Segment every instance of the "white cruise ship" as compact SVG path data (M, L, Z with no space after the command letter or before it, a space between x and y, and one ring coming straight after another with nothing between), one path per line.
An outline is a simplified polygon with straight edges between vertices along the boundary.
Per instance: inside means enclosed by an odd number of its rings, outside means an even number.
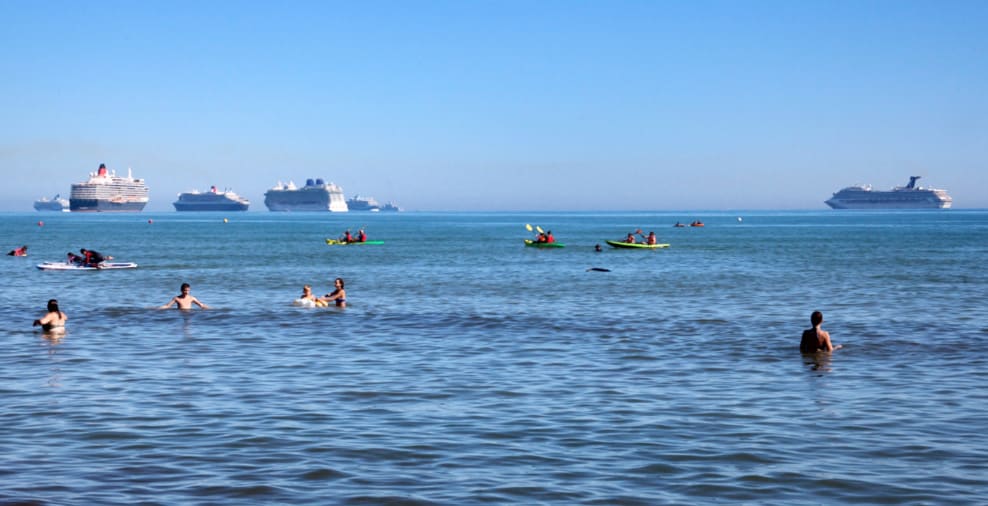
M247 211L250 203L249 200L229 190L219 192L216 187L212 185L209 192L200 192L196 190L179 194L178 199L173 205L177 211Z
M833 194L831 198L824 202L833 209L946 209L952 207L952 198L948 195L946 190L920 187L915 184L921 176L911 176L909 183L905 186L896 187L888 191L873 191L870 185L859 185L847 187Z
M282 212L293 211L314 211L347 212L348 208L342 188L332 183L327 183L322 179L308 179L305 186L297 188L292 181L287 184L279 183L265 193L265 204L270 211Z
M69 200L62 198L57 194L50 199L45 196L34 202L33 207L38 211L60 211L69 212Z
M116 176L115 172L108 172L104 164L100 164L97 172L91 173L87 182L71 184L70 203L70 210L74 212L140 212L149 201L149 190L142 179L133 178L129 168L127 177Z

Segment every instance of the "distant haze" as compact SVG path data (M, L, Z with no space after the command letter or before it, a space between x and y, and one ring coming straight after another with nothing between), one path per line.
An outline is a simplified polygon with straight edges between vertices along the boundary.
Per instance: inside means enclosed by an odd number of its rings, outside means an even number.
M83 181L101 164L146 180L152 192L147 211L167 211L181 191L230 188L252 200L251 211L264 210L263 193L275 183L320 178L340 184L348 197L358 194L414 210L562 210L825 209L824 200L844 186L861 183L886 190L920 174L920 185L948 189L957 208L988 208L988 2L718 2L292 2L288 3L192 2L110 2L93 3L1 2L0 14L8 29L1 33L0 156L5 182L0 189L0 211L28 211L34 199L59 193L67 199L71 183Z

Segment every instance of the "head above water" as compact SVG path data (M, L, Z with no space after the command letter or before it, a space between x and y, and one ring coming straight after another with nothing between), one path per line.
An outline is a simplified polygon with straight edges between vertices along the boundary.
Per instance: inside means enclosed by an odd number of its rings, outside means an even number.
M815 326L820 325L823 321L823 317L822 312L818 311L814 311L811 315L811 322L813 326Z
M189 290L191 289L190 284L186 283L182 283L180 287L180 291L185 292L183 291Z
M344 286L345 284L343 279L341 278L337 278L334 280L334 284L338 284L340 288L344 288Z
M58 304L58 301L55 299L50 299L47 304L47 308L48 312L60 312Z

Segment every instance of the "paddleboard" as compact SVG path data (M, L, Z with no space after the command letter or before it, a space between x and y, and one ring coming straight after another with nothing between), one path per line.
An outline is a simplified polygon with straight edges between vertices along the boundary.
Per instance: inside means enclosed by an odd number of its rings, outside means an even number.
M119 269L130 269L139 267L136 263L124 262L105 262L101 264L99 268L90 266L85 266L63 262L45 262L36 266L41 270L57 270L80 271L110 270Z
M561 243L552 243L538 242L531 240L524 240L526 246L530 247L543 248L562 248L566 246Z
M326 238L326 244L329 245L380 245L384 244L384 240L366 241L362 242L354 241L349 242L343 241L336 239L332 239Z
M630 243L618 241L607 240L606 243L615 248L619 248L634 249L634 248L647 249L667 248L671 245L666 243L662 244L658 244Z

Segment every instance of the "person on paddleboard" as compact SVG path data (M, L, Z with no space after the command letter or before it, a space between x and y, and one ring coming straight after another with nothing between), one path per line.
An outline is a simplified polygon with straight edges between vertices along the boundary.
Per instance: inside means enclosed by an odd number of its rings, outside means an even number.
M58 303L56 299L50 299L47 305L47 313L39 319L34 320L32 326L41 326L44 332L49 333L64 331L65 323L67 320L67 315L59 309Z
M341 278L336 278L334 282L335 290L331 293L317 300L328 303L333 301L337 307L346 307L346 293L344 288L345 284L344 280Z
M203 309L209 309L209 307L190 294L191 288L188 283L183 283L180 287L180 294L172 298L169 302L164 305L159 307L159 309L167 309L174 305L175 305L177 309L190 310L194 304Z
M88 250L85 248L81 248L79 253L82 253L84 265L98 268L100 264L106 260L106 257L98 252L93 250Z
M10 251L7 255L10 256L25 256L27 255L27 251L28 245L24 245L20 247Z
M842 347L840 345L834 346L831 341L829 333L821 328L823 320L823 314L819 311L814 311L811 315L811 323L813 327L804 331L801 338L800 349L801 353L831 352Z

